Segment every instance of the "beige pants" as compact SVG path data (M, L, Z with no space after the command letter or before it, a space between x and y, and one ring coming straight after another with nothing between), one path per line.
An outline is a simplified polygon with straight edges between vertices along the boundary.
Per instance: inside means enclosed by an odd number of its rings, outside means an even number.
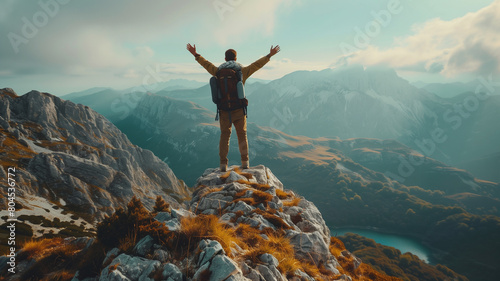
M219 118L220 126L221 133L219 146L220 164L226 164L227 166L228 161L227 154L228 156L230 138L231 134L232 125L234 124L236 130L241 157L241 161L249 161L248 151L247 128L246 117L244 113L243 109L238 109L230 112L231 118L229 118L229 112L221 110Z

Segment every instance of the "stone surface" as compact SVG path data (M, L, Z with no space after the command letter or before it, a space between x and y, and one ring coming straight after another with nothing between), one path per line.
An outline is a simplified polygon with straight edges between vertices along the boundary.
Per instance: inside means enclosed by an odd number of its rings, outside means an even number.
M222 281L227 279L231 275L241 273L239 268L236 263L226 256L224 255L218 255L213 258L211 263L209 269L211 273L209 281Z
M216 241L210 240L204 240L200 243L199 247L202 251L199 256L198 261L198 266L201 266L211 261L216 255L225 253L220 243Z
M142 239L137 243L133 249L133 253L134 253L140 256L144 257L151 252L154 243L154 239L150 236L148 235Z
M173 218L172 217L171 213L167 212L159 212L155 217L155 219L159 221L160 222L164 222L168 221Z
M143 258L131 256L124 254L122 254L113 260L111 264L102 270L99 280L102 281L128 280L135 281L153 281L153 279L149 277L151 273L159 269L161 264L159 261L149 260Z
M269 266L272 266L277 267L279 264L278 260L272 255L267 253L266 254L262 254L259 258L263 263Z
M175 281L183 281L184 279L184 277L182 273L177 266L171 263L168 263L164 265L163 264L162 277L164 280Z

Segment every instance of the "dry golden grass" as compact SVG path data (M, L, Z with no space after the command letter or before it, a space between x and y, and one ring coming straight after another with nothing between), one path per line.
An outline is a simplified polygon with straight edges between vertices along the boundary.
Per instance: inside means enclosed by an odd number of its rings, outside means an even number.
M220 178L224 183L225 181L230 175L230 171L227 171L224 175L220 176Z
M0 91L0 92L2 95L6 95L14 99L18 98L19 96L16 95L16 94L5 91Z
M235 230L227 225L219 222L218 217L214 215L199 215L195 217L186 217L181 220L181 234L178 238L181 245L187 247L187 252L195 248L199 241L206 238L218 241L222 246L226 253L231 253L231 246L235 243L240 246L241 242L235 235Z
M253 175L250 173L243 172L240 170L241 169L237 167L232 170L234 171L238 174L243 176L249 180L253 178Z
M200 198L202 198L206 196L211 193L218 192L224 189L222 188L224 187L219 187L215 188L204 188L201 194L200 193Z
M0 161L3 166L19 166L19 160L23 158L32 158L36 153L28 147L21 144L11 133L4 129L0 129L2 135L6 136L2 144L2 152L4 152L0 157Z
M299 260L295 258L295 253L289 239L285 237L284 232L277 232L272 230L264 231L267 236L267 240L260 236L260 231L259 231L241 223L236 232L237 236L244 241L247 250L242 257L245 260L249 260L254 264L263 263L259 260L261 255L267 253L272 255L279 261L278 270L289 278L293 276L295 272L299 269L309 274L317 279L321 274L316 266Z
M262 184L251 182L250 181L241 179L237 181L238 183L248 185L253 188L260 191L266 191L270 189L271 187L267 184Z
M288 198L293 196L292 194L281 189L276 189L276 194L279 198L279 199L283 200L288 199Z
M65 281L71 279L76 271L75 266L78 263L83 245L69 244L65 243L61 238L55 238L53 239L43 239L36 241L30 241L25 244L23 250L18 257L19 261L32 258L36 260L34 264L20 273L20 280L60 280ZM38 277L37 279L33 279L34 276Z
M253 197L256 202L256 204L264 203L264 205L267 205L267 202L271 201L273 198L274 197L270 194L259 190L254 190L252 194L252 199Z
M263 211L260 209L256 209L251 212L256 213L261 215L261 216L272 224L279 229L285 229L283 230L291 229L291 227L280 217L270 213L267 211Z
M235 197L236 199L232 201L234 202L242 201L252 206L256 206L261 203L265 206L267 206L267 203L273 199L272 195L263 191L255 189L252 189L252 197L244 198L239 198L237 197L241 197L246 195L248 190L243 190L236 194Z
M295 197L290 200L283 201L283 205L289 207L294 206L298 206L301 200L301 198L297 197Z
M257 246L265 240L260 236L261 232L255 228L254 228L247 224L242 223L240 224L239 224L235 231L235 233L239 239L243 242L243 249L248 249L251 244L252 247Z
M63 246L63 238L54 238L52 239L31 240L25 242L22 248L22 253L21 251L19 259L31 259L33 258L40 259L48 255L55 248Z
M235 202L242 201L251 206L253 206L257 205L257 204L253 198L239 198L232 201Z
M120 239L119 242L118 248L123 252L128 252L133 249L137 242L137 237L138 231L136 227L134 230L129 232L125 237Z

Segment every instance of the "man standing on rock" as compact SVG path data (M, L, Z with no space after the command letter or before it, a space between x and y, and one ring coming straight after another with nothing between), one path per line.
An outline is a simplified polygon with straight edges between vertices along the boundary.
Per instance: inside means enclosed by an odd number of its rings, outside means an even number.
M228 110L218 106L218 110L221 134L219 146L220 164L220 170L223 172L227 171L229 144L232 126L234 124L237 133L240 155L241 153L241 166L244 170L249 168L249 159L247 133L246 110L246 104L245 106L235 107ZM237 54L235 50L230 49L225 52L225 62L217 67L197 53L195 45L187 44L187 50L194 55L196 61L208 71L212 75L216 77L220 69L233 69L237 71L241 71L242 76L241 80L243 84L252 74L264 66L270 59L273 56L280 51L280 46L271 47L269 54L259 59L247 67L236 62Z

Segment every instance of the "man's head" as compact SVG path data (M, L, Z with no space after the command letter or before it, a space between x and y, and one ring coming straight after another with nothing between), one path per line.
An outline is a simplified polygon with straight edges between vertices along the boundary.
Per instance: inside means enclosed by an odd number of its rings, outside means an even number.
M237 56L237 52L233 49L228 49L225 53L225 60L228 61L232 60L236 60Z

